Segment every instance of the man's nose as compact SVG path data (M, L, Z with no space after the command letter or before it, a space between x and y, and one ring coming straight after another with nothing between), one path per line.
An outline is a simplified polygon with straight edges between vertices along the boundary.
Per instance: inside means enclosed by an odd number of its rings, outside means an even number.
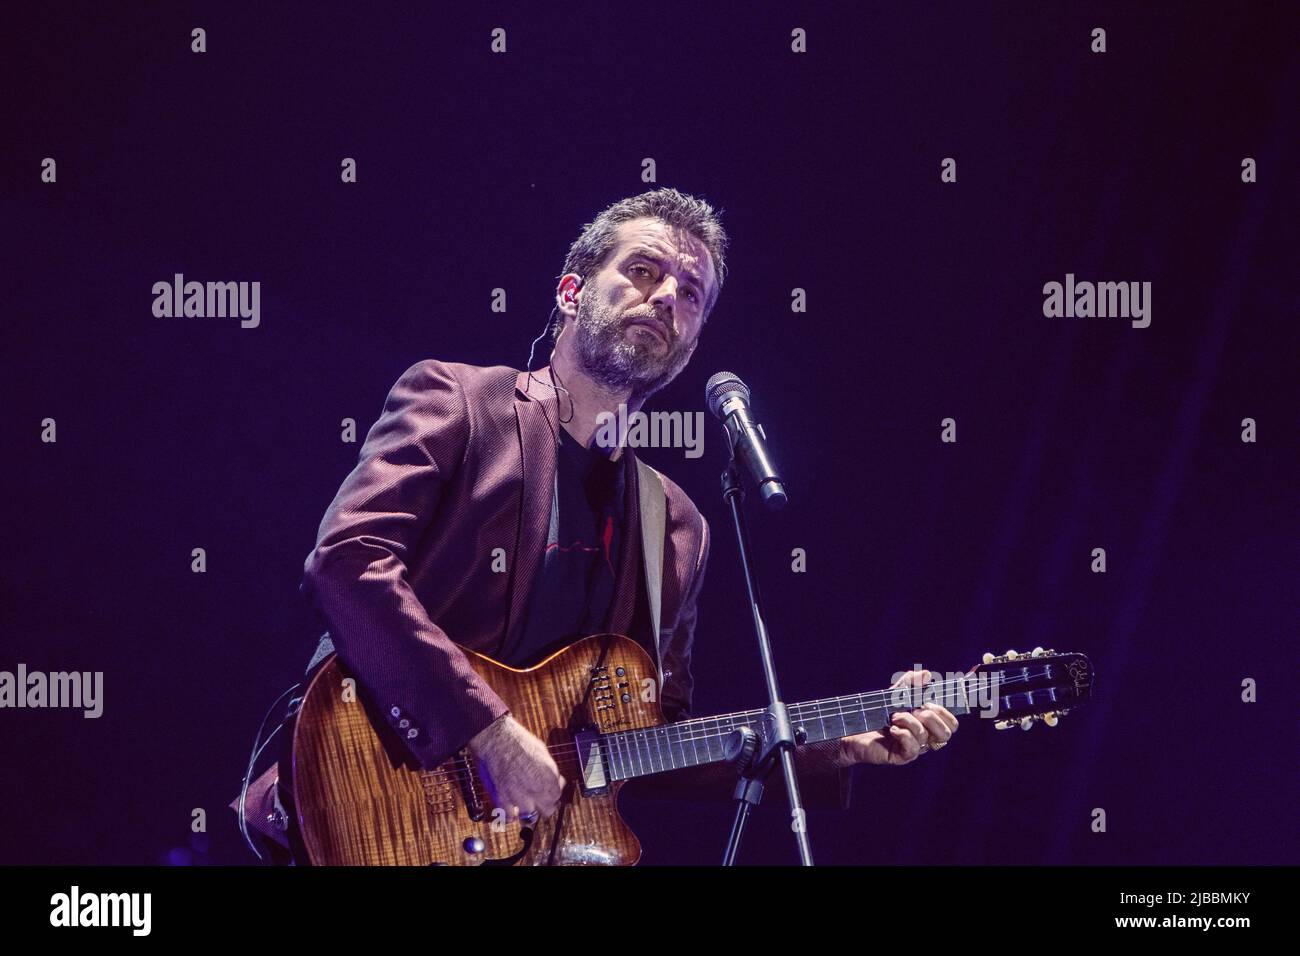
M670 276L665 276L650 300L654 305L668 313L671 321L671 314L674 309L677 292L677 284L675 279Z

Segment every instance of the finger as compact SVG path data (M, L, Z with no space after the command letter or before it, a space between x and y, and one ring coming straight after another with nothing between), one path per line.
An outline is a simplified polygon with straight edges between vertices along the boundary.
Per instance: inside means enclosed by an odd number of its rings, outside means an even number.
M915 736L918 742L918 748L926 746L928 739L928 732L925 726L915 714L908 712L900 712L895 714L892 721L895 726L907 730Z
M923 709L914 712L927 731L929 743L940 743L945 742L952 736L952 731L939 715L931 710Z
M921 748L916 736L901 727L891 726L890 733L901 759L905 763L915 759L921 753Z
M950 732L955 732L958 728L959 722L957 717L941 705L935 702L928 702L925 706L938 715Z
M905 672L891 687L913 686L926 683L931 679L931 673L927 670L915 671L917 670L910 670Z
M552 777L544 781L542 788L548 800L558 800L564 791L566 784L565 778L557 773Z
M888 729L894 737L894 744L899 749L904 762L914 760L926 751L926 746L908 727L892 727Z
M542 799L538 800L538 806L546 816L550 816L558 807L561 801L563 791L557 792L550 792Z

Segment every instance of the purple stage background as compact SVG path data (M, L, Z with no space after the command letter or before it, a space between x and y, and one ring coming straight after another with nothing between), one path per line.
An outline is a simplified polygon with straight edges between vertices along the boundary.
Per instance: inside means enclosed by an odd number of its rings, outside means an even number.
M379 13L366 4L232 10L223 5L85 5L11 18L5 36L3 203L9 270L2 428L8 489L0 607L0 669L104 671L104 712L0 710L0 863L251 863L228 809L265 708L301 674L322 628L296 590L322 514L360 449L339 439L341 419L355 418L362 439L399 373L424 357L520 367L549 313L566 246L604 205L660 184L701 196L723 210L732 273L691 365L649 408L699 410L709 374L732 369L748 383L788 479L792 505L779 515L749 514L786 700L878 688L915 662L944 671L969 668L985 652L1040 645L1089 653L1098 671L1095 702L1052 729L1000 732L967 718L952 746L901 769L858 768L853 810L810 812L809 831L818 863L1238 864L1295 862L1295 676L1300 520L1297 510L1296 109L1300 87L1294 4L779 5L647 7L510 5ZM731 532L717 487L725 450L711 418L702 459L653 448L644 455L690 493L715 531L695 646L696 714L760 706L764 696ZM716 863L732 816L729 805L626 802L649 863ZM260 281L261 320L153 317L151 286L178 273L199 281ZM1043 283L1077 279L1152 282L1151 321L1043 317ZM775 780L741 855L747 864L795 861L782 789ZM340 182L342 158L357 159L357 183ZM808 572L791 573L791 549L806 548ZM207 30L207 53L191 53L191 28ZM939 181L944 157L957 159L957 183ZM490 52L493 28L506 29L508 53ZM508 312L490 311L492 289L507 289ZM1092 28L1107 30L1107 52L1090 52ZM807 54L791 52L792 29L807 30ZM793 288L806 289L808 312L791 313ZM957 443L939 441L945 417L957 420ZM207 573L190 572L194 547L206 549ZM1107 573L1090 571L1094 547L1106 548ZM207 811L207 834L190 833L194 809ZM40 441L44 418L57 421L57 443ZM657 183L640 181L643 158L656 161ZM1258 182L1242 182L1243 158L1257 161ZM57 182L41 182L44 158L57 160ZM1241 441L1243 418L1256 420L1258 441ZM1257 681L1258 703L1242 702L1245 679Z

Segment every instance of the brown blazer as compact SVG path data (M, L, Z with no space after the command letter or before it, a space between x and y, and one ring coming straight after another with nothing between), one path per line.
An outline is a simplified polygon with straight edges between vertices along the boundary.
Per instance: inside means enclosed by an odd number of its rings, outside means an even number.
M554 488L558 429L557 400L543 369L530 374L509 368L426 360L411 366L394 385L360 451L358 463L344 481L321 522L316 546L306 561L301 590L326 618L333 644L396 730L400 721L410 721L399 733L424 767L438 765L509 708L468 665L456 643L488 655L518 638L530 588L544 554ZM681 487L661 474L666 498L660 631L663 677L661 704L668 721L689 717L693 686L690 662L699 595L709 551L710 527ZM609 630L638 640L655 657L642 582L638 477L634 448L625 448L625 524ZM248 821L262 831L275 767L250 788ZM506 573L493 572L494 556L505 558Z
M425 767L436 767L508 708L469 665L454 643L488 655L520 636L527 596L545 551L555 478L558 428L556 395L539 374L427 360L413 366L398 380L361 450L359 463L343 483L321 522L316 547L306 561L302 590L324 615L339 656L355 671L393 725L407 718L406 743ZM689 662L699 592L709 548L709 527L686 493L665 477L666 515L660 642L664 668L663 706L673 719L689 706L692 690ZM631 633L641 570L636 452L626 449L625 524L609 630L640 639L654 657L653 637ZM507 572L493 572L494 558L503 556Z

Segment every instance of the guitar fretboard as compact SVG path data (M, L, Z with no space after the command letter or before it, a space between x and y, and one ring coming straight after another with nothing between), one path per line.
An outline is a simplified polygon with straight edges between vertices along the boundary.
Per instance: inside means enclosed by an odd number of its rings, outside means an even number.
M664 726L602 734L599 743L607 778L616 781L724 761L727 740L738 728L747 727L762 739L766 715L762 708L720 716L692 719ZM923 688L909 689L878 691L795 704L787 707L791 725L797 744L808 744L886 729L893 713L915 709L927 699ZM957 688L954 700L945 695L942 704L957 717L970 713L964 688Z

